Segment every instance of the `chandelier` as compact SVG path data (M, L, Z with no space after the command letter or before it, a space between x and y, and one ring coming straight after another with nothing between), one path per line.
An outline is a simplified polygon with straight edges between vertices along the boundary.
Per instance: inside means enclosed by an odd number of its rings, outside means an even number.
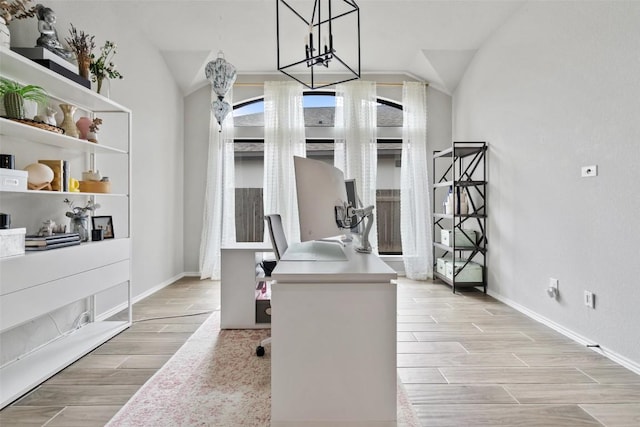
M279 71L303 84L310 89L316 89L360 78L361 63L360 58L360 28L359 7L354 0L319 0L295 1L297 8L293 8L291 0L277 0L277 66Z

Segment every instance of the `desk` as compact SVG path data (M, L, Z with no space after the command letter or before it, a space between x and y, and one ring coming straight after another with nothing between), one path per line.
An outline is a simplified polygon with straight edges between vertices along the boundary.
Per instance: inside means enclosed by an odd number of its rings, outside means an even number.
M256 266L262 259L263 253L272 251L271 245L260 242L255 243L237 243L221 248L221 329L237 329L270 328L269 324L256 324L256 300L255 295L257 282L264 279L256 274Z
M390 282L398 277L396 273L375 255L357 253L348 245L344 250L348 261L280 261L271 276L276 282L272 284L272 297L271 426L396 426L396 407L396 284Z

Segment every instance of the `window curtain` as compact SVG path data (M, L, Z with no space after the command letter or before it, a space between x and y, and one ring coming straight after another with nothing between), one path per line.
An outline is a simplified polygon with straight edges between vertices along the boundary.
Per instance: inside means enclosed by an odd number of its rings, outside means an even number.
M293 156L306 157L306 151L303 106L303 86L296 82L284 81L282 82L265 82L264 91L264 180L263 200L264 204L264 214L281 214L284 231L289 242L300 242L300 236Z
M430 197L427 158L427 117L426 84L417 82L403 82L403 136L401 160L401 234L403 255L406 277L415 280L424 280L433 276L433 254L431 248L432 234Z
M377 143L376 139L377 123L377 98L375 82L361 81L353 81L348 83L337 85L336 92L335 127L336 133L334 155L334 165L343 171L346 179L355 179L359 197L365 207L371 205L376 206L377 168ZM376 222L371 229L369 240L374 252L378 251ZM374 218L378 217L374 209Z
M210 278L214 280L220 280L221 263L221 247L235 242L235 181L234 158L234 132L233 113L228 114L220 127L210 107L209 141L207 177L204 201L203 227L200 250L200 265L201 279ZM225 96L225 101L232 103L232 89ZM211 102L217 99L217 95L211 89Z

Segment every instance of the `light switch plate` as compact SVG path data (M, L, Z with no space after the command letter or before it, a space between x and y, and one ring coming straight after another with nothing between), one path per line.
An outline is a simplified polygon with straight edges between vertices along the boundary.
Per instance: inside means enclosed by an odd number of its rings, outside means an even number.
M597 165L592 165L590 166L583 166L581 169L581 177L593 177L597 176L598 172L598 168Z

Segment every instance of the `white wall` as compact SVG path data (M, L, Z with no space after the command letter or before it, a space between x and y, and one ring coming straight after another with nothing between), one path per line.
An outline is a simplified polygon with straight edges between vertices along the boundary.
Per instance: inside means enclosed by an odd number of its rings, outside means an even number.
M638 118L640 111L640 2L529 2L486 42L475 56L454 96L454 137L458 140L486 140L489 144L489 288L492 293L509 300L613 352L640 368L640 342L638 338L640 287L640 263L637 259L637 243L640 236L637 219L640 208L637 186L640 181L640 122ZM559 279L560 299L553 301L544 293L551 276ZM580 166L598 164L599 176L595 178L580 178ZM584 289L596 293L596 310L588 309L583 303Z

